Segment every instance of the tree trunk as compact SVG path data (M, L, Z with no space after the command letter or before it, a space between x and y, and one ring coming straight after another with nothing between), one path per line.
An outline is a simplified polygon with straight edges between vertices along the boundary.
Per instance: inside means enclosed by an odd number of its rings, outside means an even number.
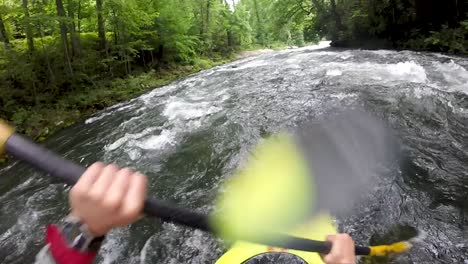
M253 1L254 3L255 13L257 20L257 27L258 31L257 34L258 40L261 45L265 45L264 33L262 20L260 16L258 1L259 0L255 0Z
M341 19L341 16L338 14L337 9L337 8L335 0L330 0L331 11L335 21L336 29L339 31L343 31L344 29Z
M27 41L28 49L28 50L31 56L34 51L34 41L31 27L30 22L30 16L28 6L28 0L22 0L22 4L24 12L25 18L25 25Z
M3 18L1 14L0 15L0 42L1 40L4 44L6 49L9 49L10 45L9 39L7 34L3 20Z
M200 29L200 36L203 36L205 32L204 14L203 1L201 1L200 10L200 20L201 24Z
M97 15L98 21L98 30L99 42L99 46L100 50L106 53L107 53L106 35L104 22L103 13L103 0L96 0Z
M162 44L161 43L158 47L157 53L156 56L157 60L160 62L162 61L164 54L164 45Z
M230 26L227 26L226 29L226 37L227 45L229 48L233 46L233 35L232 30ZM225 5L225 6L231 10L234 10L232 9L230 9L230 4L229 6L228 0L221 0L221 3ZM235 1L232 1L233 8L234 8L235 4ZM231 24L231 23L232 22L228 23ZM230 15L232 15L231 13Z
M317 0L311 0L312 2L312 6L315 7L315 8L319 14L320 13L323 12L324 3L323 2L321 3Z
M118 27L118 23L113 23L113 29L114 41L114 45L117 47L119 43L119 36L118 31L119 33ZM113 8L110 10L111 16L115 19L117 19L117 16L115 10Z
M53 83L55 82L55 76L51 66L50 58L48 50L45 45L44 40L44 36L43 25L39 23L38 28L41 37L41 41L44 54L46 58L47 68L48 68L50 81Z
M81 21L82 17L81 8L82 10L81 0L78 0L78 8L77 12L78 12L77 16L78 22L77 29L80 34L81 32Z
M231 30L229 29L228 28L226 33L227 41L227 45L230 49L233 45L233 35Z
M55 80L55 75L53 70L52 69L49 52L49 48L48 50L44 42L44 25L43 25L41 20L40 20L36 22L37 27L37 31L39 34L43 52L45 56L48 71L49 75L49 79L50 83L54 84L56 79ZM44 6L40 6L38 11L40 12L38 13L45 13ZM56 87L54 90L54 95L56 92ZM52 85L53 88L56 85Z
M60 29L62 44L62 46L64 54L65 62L68 67L69 74L71 75L73 74L73 70L71 64L70 51L68 42L68 38L67 34L68 34L67 30L67 26L65 22L66 16L62 0L56 0L57 11L60 21Z
M209 32L210 24L210 18L211 0L207 0L206 10L206 14L205 27L206 25L205 33L208 33Z
M79 37L79 33L77 34L76 32L75 25L74 6L72 0L68 0L68 7L67 5L68 11L68 15L71 20L71 21L68 28L69 28L70 33L71 37L72 53L73 57L79 57L81 53L80 41Z

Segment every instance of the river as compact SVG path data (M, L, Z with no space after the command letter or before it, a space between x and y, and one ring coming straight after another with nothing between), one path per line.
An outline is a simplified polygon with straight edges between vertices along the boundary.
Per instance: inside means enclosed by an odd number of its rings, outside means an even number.
M203 71L143 95L130 101L113 106L85 121L60 132L47 141L46 145L70 159L87 165L97 160L116 162L122 166L131 166L147 174L150 179L150 191L153 196L177 202L181 205L206 212L211 211L213 201L224 179L233 173L259 139L308 119L315 119L351 107L360 106L387 121L395 130L402 144L400 160L387 169L364 198L350 213L337 217L340 228L362 243L395 241L416 230L421 234L411 253L380 261L384 263L468 263L468 62L467 58L431 53L379 50L346 50L326 48L328 42L321 45L266 53ZM67 214L67 187L47 178L19 162L0 170L0 263L31 263L43 243L45 224L57 221ZM223 253L224 247L221 241L205 233L145 218L140 223L112 232L103 247L98 263L212 263Z

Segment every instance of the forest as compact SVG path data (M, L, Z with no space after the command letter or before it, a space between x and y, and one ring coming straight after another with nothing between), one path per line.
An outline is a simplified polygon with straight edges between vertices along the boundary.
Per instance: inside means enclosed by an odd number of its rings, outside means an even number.
M468 1L464 0L380 0L330 0L328 6L326 1L312 0L318 8L316 21L317 29L326 34L334 42L334 46L376 48L389 48L419 50L423 50L464 54L468 53Z
M467 53L468 39L467 1L455 0L446 1L426 0L184 0L0 0L0 116L10 121L22 132L38 140L42 140L52 133L106 107L131 98L183 76L233 59L236 53L243 50L308 45L324 38L332 41L332 46L349 47L412 49L460 53Z

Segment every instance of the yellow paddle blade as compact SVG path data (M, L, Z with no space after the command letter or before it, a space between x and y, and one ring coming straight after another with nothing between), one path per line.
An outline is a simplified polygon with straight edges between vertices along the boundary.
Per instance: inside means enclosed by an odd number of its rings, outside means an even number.
M388 256L392 254L400 254L408 251L411 249L412 245L410 242L406 241L401 241L403 242L398 242L390 245L386 245L374 246L370 247L371 251L370 256Z
M7 124L4 120L0 119L0 158L3 154L5 149L5 145L8 139L13 135L14 131L14 129Z
M315 189L314 182L307 164L291 136L287 134L279 134L265 141L256 148L251 158L244 168L226 182L225 192L219 196L216 205L220 210L212 216L212 225L223 238L232 240L243 239L259 239L271 241L276 239L267 233L287 232L292 228L310 219L311 212L314 207L314 197Z

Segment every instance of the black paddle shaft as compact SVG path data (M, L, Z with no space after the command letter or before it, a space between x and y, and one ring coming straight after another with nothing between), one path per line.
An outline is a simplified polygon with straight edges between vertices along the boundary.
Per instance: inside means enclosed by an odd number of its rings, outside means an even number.
M5 152L28 163L38 169L49 174L51 176L60 179L70 185L74 185L86 170L86 168L63 158L47 149L18 134L14 134L10 136L5 144ZM167 222L171 222L212 233L216 233L210 226L208 216L188 209L178 207L172 204L152 198L145 200L144 213L148 216L156 217ZM250 241L261 244L265 244L276 247L305 251L316 252L324 254L329 254L331 247L331 243L306 239L284 235L280 235L278 241L288 241L285 243L266 243L263 241ZM356 247L356 255L369 255L371 250L367 247Z

